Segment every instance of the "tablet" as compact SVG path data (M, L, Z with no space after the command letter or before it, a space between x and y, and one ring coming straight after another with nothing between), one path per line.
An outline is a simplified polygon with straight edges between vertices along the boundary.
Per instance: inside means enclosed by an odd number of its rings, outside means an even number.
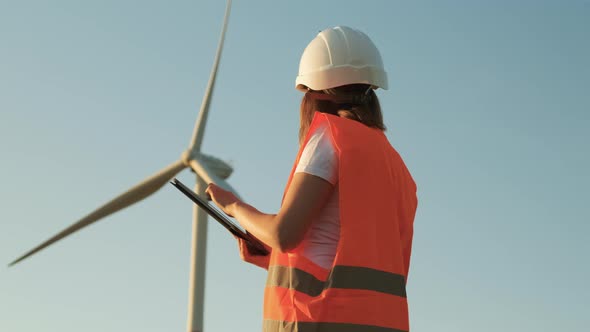
M230 220L228 216L209 205L209 202L205 201L194 192L177 179L175 177L170 183L173 185L200 207L216 220L230 232L234 235L246 241L252 254L259 255L265 255L269 253L261 242L246 231L241 229Z

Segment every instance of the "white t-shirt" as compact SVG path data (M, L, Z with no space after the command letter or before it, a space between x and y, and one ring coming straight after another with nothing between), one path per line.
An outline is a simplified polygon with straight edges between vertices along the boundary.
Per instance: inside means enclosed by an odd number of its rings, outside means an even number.
M304 256L316 264L324 268L329 269L332 265L336 252L339 239L340 231L339 204L338 199L338 156L329 135L327 126L324 126L317 129L313 132L302 153L298 164L294 173L305 173L317 176L322 178L334 185L334 190L320 214L312 223L300 245Z

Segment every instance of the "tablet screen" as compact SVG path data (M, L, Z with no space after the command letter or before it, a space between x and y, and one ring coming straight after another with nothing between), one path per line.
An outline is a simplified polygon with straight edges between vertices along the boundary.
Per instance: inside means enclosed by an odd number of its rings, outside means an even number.
M251 248L255 250L254 254L268 254L268 252L261 242L255 238L241 227L230 220L228 216L224 213L211 206L208 201L205 201L194 192L177 179L175 177L170 183L182 192L223 226L234 235L247 241Z

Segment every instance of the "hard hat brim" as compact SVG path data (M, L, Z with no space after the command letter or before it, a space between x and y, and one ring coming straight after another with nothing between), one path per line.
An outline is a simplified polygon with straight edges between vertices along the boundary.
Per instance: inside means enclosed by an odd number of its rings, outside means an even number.
M376 88L388 89L387 73L379 68L368 66L363 67L341 66L316 71L299 75L296 79L296 89L306 92L307 88L314 90L323 90L345 85L356 84L365 84L370 85Z

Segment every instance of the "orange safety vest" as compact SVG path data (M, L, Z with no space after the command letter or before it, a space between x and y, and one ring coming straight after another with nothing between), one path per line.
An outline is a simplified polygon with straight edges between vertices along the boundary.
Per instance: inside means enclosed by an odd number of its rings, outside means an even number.
M413 231L413 223L417 205L416 186L402 159L390 144L382 131L368 127L355 121L323 113L316 112L309 133L313 133L318 126L327 124L339 158L340 239L332 268L328 270L317 265L301 255L299 248L284 253L274 249L269 256L254 256L248 253L243 243L240 244L242 259L268 269L268 276L264 299L264 332L357 332L388 332L409 331L409 323L406 285L410 259ZM305 143L303 144L291 173L285 192L288 188Z

